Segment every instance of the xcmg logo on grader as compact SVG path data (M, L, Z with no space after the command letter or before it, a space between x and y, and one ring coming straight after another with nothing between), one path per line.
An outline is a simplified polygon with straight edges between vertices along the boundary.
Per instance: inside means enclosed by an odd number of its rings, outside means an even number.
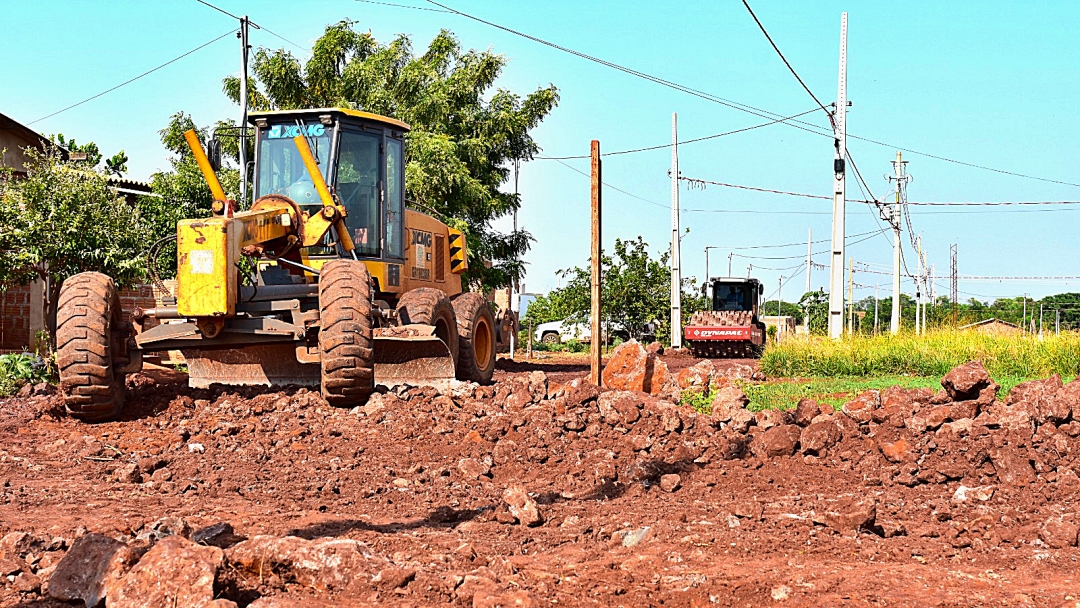
M412 247L415 251L414 258L414 263L411 268L410 274L412 279L427 281L431 281L431 270L429 266L431 259L431 251L433 236L431 232L412 229Z

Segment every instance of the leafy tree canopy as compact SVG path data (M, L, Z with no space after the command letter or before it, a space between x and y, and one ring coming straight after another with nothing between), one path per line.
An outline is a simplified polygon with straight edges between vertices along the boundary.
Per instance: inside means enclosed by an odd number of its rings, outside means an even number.
M50 329L55 327L56 303L62 281L76 273L93 270L105 273L122 285L143 277L143 260L147 231L138 208L130 206L109 186L105 175L89 170L80 162L64 161L58 149L51 147L43 151L27 148L26 177L17 180L7 176L0 176L0 285L24 285L39 279L46 281Z
M287 50L258 49L253 61L254 78L249 80L248 102L253 110L295 109L340 106L394 117L411 125L406 154L406 194L421 210L431 211L466 231L470 253L469 279L486 287L504 286L524 275L522 258L533 238L523 230L504 234L492 228L492 222L520 207L520 197L500 191L509 176L513 159L530 160L540 149L529 133L557 106L558 94L555 86L542 87L524 97L502 88L492 89L507 60L491 51L463 51L452 33L444 29L430 42L424 54L414 56L411 38L403 34L383 45L369 33L355 30L356 21L345 20L328 26L314 46L311 58L303 64ZM223 91L238 104L240 84L237 77L224 78Z
M602 321L627 330L634 337L640 337L645 323L658 321L657 338L662 341L670 337L671 275L667 251L655 258L649 255L648 246L639 235L636 239L626 240L616 239L613 256L602 255ZM524 323L538 324L543 322L566 319L572 322L588 322L591 308L591 272L589 268L576 267L559 271L560 275L568 280L566 284L529 303ZM692 314L706 306L706 299L693 289L696 280L692 277L683 280L682 306L683 322L687 322Z
M120 176L127 171L127 163L129 159L123 149L105 161L105 166L100 169L99 165L104 158L97 145L93 142L88 142L84 144L78 144L74 138L66 139L62 133L49 137L51 141L73 153L86 154L85 160L71 161L74 167L75 166L101 171L108 175Z

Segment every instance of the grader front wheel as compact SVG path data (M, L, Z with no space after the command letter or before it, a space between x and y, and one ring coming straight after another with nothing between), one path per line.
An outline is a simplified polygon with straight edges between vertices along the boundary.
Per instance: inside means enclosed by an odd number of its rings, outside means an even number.
M364 263L353 260L341 259L328 262L322 267L319 285L320 318L319 345L321 356L321 380L323 397L332 405L349 406L363 403L374 390L374 366L370 276Z
M118 330L121 319L121 309L118 292L112 279L102 273L87 272L73 275L63 283L58 300L57 323L57 362L61 391L68 414L86 422L100 422L115 419L122 410L125 392L124 377L117 369L114 358L122 349L116 340L126 339Z
M495 366L495 354L494 315L486 299L480 293L468 292L459 295L452 300L457 319L459 342L457 369L457 379L485 383L491 380Z

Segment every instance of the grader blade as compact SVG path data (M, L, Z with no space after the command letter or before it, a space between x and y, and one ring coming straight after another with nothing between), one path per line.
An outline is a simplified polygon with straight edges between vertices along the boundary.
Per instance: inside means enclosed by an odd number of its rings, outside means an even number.
M293 344L274 343L270 344L251 344L233 348L211 349L186 349L182 351L188 367L189 385L194 388L208 388L211 384L281 386L294 385L314 387L320 387L320 369L318 365L302 364L297 361Z
M390 387L400 385L431 386L445 391L455 379L455 363L445 343L434 334L434 326L414 324L376 330L374 336L375 384Z

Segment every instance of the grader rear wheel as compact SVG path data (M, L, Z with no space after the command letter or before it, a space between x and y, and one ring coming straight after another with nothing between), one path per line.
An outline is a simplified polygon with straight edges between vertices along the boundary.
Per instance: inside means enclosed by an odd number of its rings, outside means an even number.
M396 309L397 318L401 324L422 324L435 326L434 334L443 341L456 364L458 358L459 346L458 325L453 305L444 292L433 288L417 288L403 294L399 300Z
M321 354L321 375L322 395L331 405L350 406L363 403L374 390L374 375L373 336L371 316L371 291L370 276L363 262L353 260L341 259L328 262L322 267L319 284L320 328L318 340Z
M114 359L123 349L116 341L127 338L118 330L121 322L121 308L117 289L112 279L102 273L87 272L73 275L63 283L58 300L57 323L57 362L61 389L67 413L86 422L100 422L115 419L122 410L125 393L124 377L117 369Z
M468 292L459 295L452 300L458 324L459 347L456 378L462 380L485 383L491 380L495 366L494 315L486 299L480 293Z

